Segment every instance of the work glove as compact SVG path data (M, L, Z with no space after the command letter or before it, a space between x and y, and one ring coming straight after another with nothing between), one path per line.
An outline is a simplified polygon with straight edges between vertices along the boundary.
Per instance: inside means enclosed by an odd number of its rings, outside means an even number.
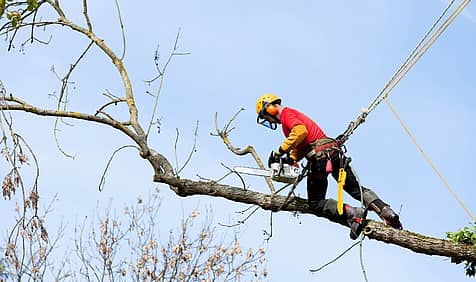
M285 152L279 147L276 151L272 151L268 159L268 167L271 167L271 164L274 163L279 163L280 161L280 159Z
M287 155L283 157L282 158L283 163L290 165L297 166L297 162L292 158L288 155L290 154Z

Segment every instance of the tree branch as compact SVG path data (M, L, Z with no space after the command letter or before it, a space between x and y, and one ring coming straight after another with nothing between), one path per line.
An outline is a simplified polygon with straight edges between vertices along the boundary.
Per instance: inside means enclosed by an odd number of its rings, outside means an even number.
M0 105L0 111L20 111L27 112L43 116L62 117L78 119L87 121L91 121L111 126L112 127L118 129L134 140L140 147L141 145L141 150L149 150L145 143L141 142L142 140L138 136L122 123L115 120L110 119L88 114L77 112L44 109L26 104L21 104L16 104ZM18 103L18 99L14 98L11 101ZM4 99L10 101L10 100L10 98L6 98Z
M135 101L132 88L132 84L130 80L126 69L121 59L105 44L104 40L96 36L96 34L87 29L77 25L70 21L63 15L60 14L60 18L58 20L59 23L67 26L73 30L78 32L84 35L94 42L111 60L114 65L118 71L122 79L125 92L126 101L128 105L130 116L130 122L132 126L136 132L141 138L145 139L145 133L139 123L138 116L138 110Z
M317 216L309 206L307 200L297 197L295 197L285 205L286 197L278 195L267 194L216 183L212 182L195 181L186 179L182 179L169 175L160 174L155 176L154 180L163 183L170 185L170 188L178 195L183 197L195 195L203 195L217 197L221 197L236 202L247 204L252 204L260 207L265 210L278 211L282 205L281 211L298 212L305 214L312 214ZM394 229L382 223L369 220L365 222L364 233L369 239L373 239L387 243L397 245L415 252L430 255L438 255L461 260L476 261L476 247L470 245L453 243L447 240L430 237L409 231Z
M454 243L450 241L426 236L406 230L399 230L389 227L382 223L373 221L368 221L363 231L366 236L370 239L374 239L383 242L400 246L418 253L429 255L434 255L443 256L460 260L476 261L476 247L471 245Z
M251 154L260 169L265 169L264 165L256 151L253 147L249 145L244 149L238 148L233 146L228 138L229 134L234 128L229 128L232 122L233 122L240 112L244 110L242 107L228 122L225 127L221 131L218 127L218 115L219 114L215 113L215 129L217 134L223 141L229 150L235 154L241 156L248 154ZM275 194L275 189L270 177L265 177L265 180L271 192Z

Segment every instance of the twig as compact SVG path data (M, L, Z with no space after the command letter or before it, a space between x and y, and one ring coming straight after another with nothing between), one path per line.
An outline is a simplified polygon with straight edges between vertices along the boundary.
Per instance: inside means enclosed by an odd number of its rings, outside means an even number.
M30 146L24 139L23 137L17 134L15 134L16 138L22 141L24 145L25 145L33 158L35 165L36 174L35 172L35 178L32 191L38 193L38 181L40 174L40 170L38 161L35 154L34 153L33 149ZM35 209L35 216L37 216L38 210L39 209Z
M275 192L275 194L278 194L285 189L291 185L293 184L289 183L287 184L286 184Z
M132 145L125 145L115 150L109 159L103 172L101 176L100 182L98 187L99 191L103 191L105 183L105 176L108 170L113 159L116 154L117 153L123 149L128 148L135 148L139 150L141 149L136 146Z
M69 82L69 79L74 70L84 57L94 43L95 42L91 41L75 62L70 66L69 70L66 75L62 79L62 85L60 91L59 97L57 103L57 110L60 111L60 110L66 111L67 107L67 86ZM56 145L59 151L65 156L74 160L74 156L66 152L60 144L58 134L59 131L58 126L58 122L63 119L60 116L55 119L54 127L53 129ZM61 105L63 101L63 96L65 98L62 109L61 109Z
M83 14L85 18L88 28L88 29L91 33L93 30L92 24L90 18L89 19L88 9L87 0L83 0Z
M266 235L268 236L264 239L267 241L268 241L272 238L273 232L273 212L270 212L270 230L269 234L266 230L263 230L265 236Z
M119 97L110 92L107 88L104 93L101 94L109 98L114 101L117 100L124 100L125 102L125 99Z
M32 22L33 23L31 27L30 42L31 43L33 43L34 37L34 30L35 24L34 24L35 22L38 10L37 8L34 12L34 14Z
M121 57L118 59L122 60L124 59L126 51L126 39L122 17L120 8L118 0L115 0L119 21L121 30L121 34L123 47L123 51Z
M254 207L254 205L250 205L250 206L243 210L237 211L234 212L236 213L243 214L248 211L252 208Z
M222 163L221 164L222 166L226 168L231 172L229 173L235 173L239 178L242 183L243 187L243 190L246 190L246 185L244 180L240 173L239 173L228 167Z
M228 137L230 132L235 128L230 128L231 124L236 118L240 112L244 110L242 107L237 113L236 112L221 131L218 127L218 113L215 113L215 125L216 135L212 134L210 135L215 136L219 136L223 141L229 150L233 152L234 154L242 156L242 155L251 154L256 162L260 169L265 169L264 165L256 151L252 146L248 146L244 149L237 148L232 145ZM265 177L265 181L270 189L271 193L275 194L275 189L270 177Z
M55 140L56 146L61 153L65 156L74 160L75 156L67 153L62 147L59 142L58 132L61 131L57 128L58 126L58 121L59 121L62 119L58 117L55 120L54 127L53 131Z
M238 222L242 224L244 224L256 211L260 209L259 205L258 207L256 207L253 211L248 214L248 216L246 216L243 220L239 221Z
M335 262L345 255L346 253L359 244L360 244L360 241L353 244L344 251L339 255L338 256L327 263L316 269L310 269L309 271L314 273L320 271L331 264Z
M252 211L242 220L238 220L236 224L228 225L220 223L217 223L221 226L228 227L235 227L244 224L256 211L260 209L260 207L258 206L256 207L254 207L253 211ZM252 205L251 207L253 207Z
M111 116L103 111L105 108L111 105L118 105L116 104L126 102L125 99L119 98L120 99L115 99L106 103L103 105L97 110L96 111L95 115L102 114L103 114L111 119L114 119Z
M146 131L146 138L148 137L155 118L157 112L158 102L159 97L162 90L164 81L165 73L169 64L174 56L181 56L191 54L189 53L181 53L177 52L180 35L180 29L179 29L176 36L173 49L168 58L164 66L160 68L159 60L160 56L159 55L158 46L155 52L154 60L157 72L160 73L156 77L150 80L145 81L149 84L160 78L159 87L158 85L157 93L155 96L154 106L152 112L151 118Z
M175 159L176 171L176 175L178 171L178 162L177 149L177 145L179 137L179 130L180 129L176 128L176 135L174 145L174 153Z
M197 124L195 127L195 129L193 135L194 135L193 142L192 150L190 150L190 153L182 166L178 171L177 169L177 175L179 175L182 171L188 164L192 158L193 154L197 151L197 143L198 127L199 123L197 119ZM177 145L178 135L178 128L177 131L177 139L175 143L175 145ZM177 154L175 154L176 159L177 158ZM178 165L177 163L177 167L178 169ZM176 146L175 149L177 149Z
M36 37L33 37L32 40L33 40L40 43L41 44L47 45L51 42L52 36L50 35L49 39L47 41L41 40ZM21 45L23 49L25 44L26 45L29 41L29 39L28 39L21 44Z
M84 57L94 43L95 42L91 41L90 42L75 62L71 65L69 70L66 75L62 78L62 87L61 85L60 95L58 99L57 109L59 110L60 109L60 105L63 99L63 97L65 93L69 79L72 73L77 66ZM65 102L64 111L66 108L66 100Z

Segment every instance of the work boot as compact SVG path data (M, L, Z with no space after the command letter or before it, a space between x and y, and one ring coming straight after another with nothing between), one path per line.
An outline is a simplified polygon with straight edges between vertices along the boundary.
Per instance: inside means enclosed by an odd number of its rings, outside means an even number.
M403 228L401 223L399 219L399 215L394 212L391 208L390 206L386 206L382 208L380 214L379 212L379 217L388 225L392 226L392 227L397 229L401 229Z
M353 240L357 239L362 231L362 226L364 215L364 211L362 208L349 206L350 205L346 205L344 206L347 224L350 228L350 238Z
M369 204L369 208L376 212L381 219L388 225L392 226L394 228L398 229L402 229L402 225L399 219L399 216L392 210L390 206L379 199L378 199Z

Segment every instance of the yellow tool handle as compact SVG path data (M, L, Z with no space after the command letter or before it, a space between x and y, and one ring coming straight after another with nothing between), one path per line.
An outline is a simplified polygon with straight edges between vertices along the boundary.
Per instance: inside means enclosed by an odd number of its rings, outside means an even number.
M345 183L346 177L346 173L344 169L342 168L339 169L338 184L338 193L337 210L339 215L342 215L343 213L343 188Z

